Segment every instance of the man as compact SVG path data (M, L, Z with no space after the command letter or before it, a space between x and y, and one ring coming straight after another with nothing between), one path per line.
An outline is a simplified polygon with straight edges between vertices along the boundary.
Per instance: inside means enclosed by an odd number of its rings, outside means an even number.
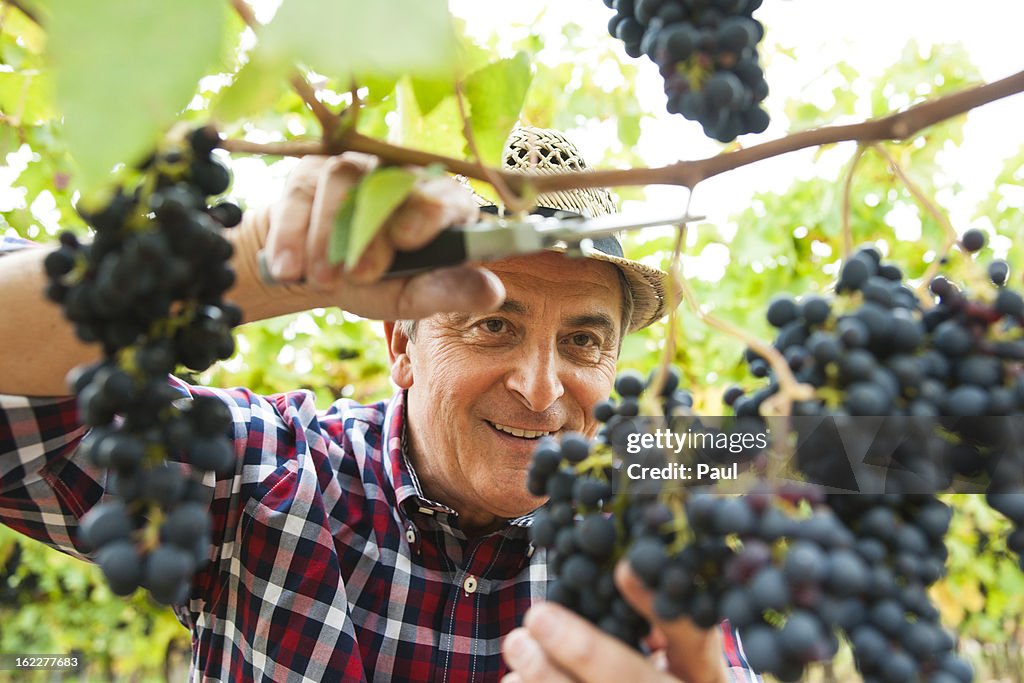
M390 401L364 407L344 399L319 412L306 391L262 397L242 389L220 390L171 381L189 396L215 396L231 407L238 466L230 476L210 477L213 540L208 563L197 572L189 600L176 613L193 634L193 678L225 681L409 680L414 681L496 680L535 681L675 680L651 663L561 608L541 604L547 579L544 553L528 543L529 513L544 501L527 493L524 476L537 435L569 431L596 432L590 408L611 391L621 336L661 316L657 272L611 254L573 261L557 253L544 253L425 274L401 281L378 281L396 250L420 247L446 226L476 220L478 207L464 187L447 179L425 180L389 221L351 273L326 264L327 240L338 205L374 160L352 154L334 158L306 158L290 177L281 200L267 211L250 213L231 235L238 280L231 296L251 320L332 304L366 317L412 322L385 323L394 381L401 391ZM43 300L42 250L23 249L0 259L0 288L5 312L0 321L5 352L0 360L0 419L0 516L11 527L79 557L86 557L76 538L77 520L103 497L104 475L74 456L83 431L63 382L67 370L97 353L78 343L54 306ZM723 662L721 635L680 623L656 623L654 642L671 672L692 683L751 678L728 629ZM538 130L513 137L508 157L536 166ZM650 595L621 567L620 584L640 610L651 617ZM549 159L579 156L564 138L552 133ZM260 280L256 263L262 249L275 279L294 285L270 286ZM574 196L609 201L599 192Z

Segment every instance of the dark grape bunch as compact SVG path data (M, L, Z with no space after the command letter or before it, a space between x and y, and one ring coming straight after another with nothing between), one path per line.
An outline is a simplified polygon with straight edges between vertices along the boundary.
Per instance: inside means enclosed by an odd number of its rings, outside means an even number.
M707 629L725 620L740 632L744 651L753 668L788 682L798 680L809 665L834 658L843 637L850 644L866 681L932 681L940 683L969 683L972 669L954 654L955 640L939 625L938 613L925 590L943 574L946 551L943 541L950 519L950 508L929 495L830 496L818 485L755 480L746 495L723 495L699 488L669 489L657 481L644 481L642 486L613 489L614 471L636 461L648 466L663 466L672 456L652 448L631 456L616 445L645 427L636 418L646 382L636 373L622 373L615 383L621 400L600 402L593 413L606 424L594 443L576 434L542 444L535 453L527 482L532 493L550 499L537 514L530 534L535 544L548 550L548 564L555 577L549 588L549 599L569 607L611 634L639 648L649 627L619 594L611 577L615 564L623 556L654 595L653 610L664 621L685 617ZM679 409L690 410L693 398L678 389L679 373L673 369L662 388L661 407L667 419Z
M834 299L810 295L799 302L782 296L769 305L768 321L780 330L773 344L784 355L797 379L815 387L818 399L793 404L793 415L833 417L888 416L876 440L888 443L898 467L885 473L887 491L946 491L958 477L986 484L990 504L1009 518L1019 530L1006 539L1011 549L1024 557L1024 454L1017 426L1024 409L1024 297L1009 285L1009 265L999 259L987 265L988 288L973 295L940 275L930 282L930 301L922 302L904 282L901 270L883 261L875 248L863 248L842 267ZM800 469L815 481L843 485L850 475L843 448L834 443L837 434L824 432L805 440L797 453ZM762 401L779 390L772 378L767 386L749 395L733 390L728 397L737 414L757 414ZM984 233L971 229L962 238L963 251L976 252L984 245ZM751 372L756 376L771 377L767 362L748 351Z
M942 542L899 547L900 540L925 538L918 527L890 515L886 538L899 536L889 545L872 535L876 528L851 527L833 510L832 503L816 485L772 484L761 480L743 497L692 493L686 503L686 525L691 536L676 554L665 553L671 542L661 538L640 539L629 552L630 562L655 594L654 608L661 619L687 617L706 629L724 618L738 630L751 667L785 681L798 681L809 664L830 660L838 652L840 634L849 641L866 680L903 681L926 680L942 670L967 683L972 673L952 652L955 642L938 624L938 614L921 585L899 582L898 561L924 562ZM931 500L925 509L940 540L949 519L947 507ZM885 510L885 501L860 499L860 504L872 510Z
M234 353L232 330L241 321L241 310L222 299L236 278L228 263L233 247L219 232L241 221L241 209L228 201L208 206L206 197L226 192L230 181L228 170L211 155L220 138L211 128L200 128L174 139L141 166L142 178L135 187L119 187L103 208L79 211L95 232L90 243L80 243L70 231L60 235L61 246L46 257L47 296L60 305L82 342L101 344L102 360L73 370L67 379L77 398L80 418L91 430L80 446L89 461L107 471L108 488L117 498L98 504L84 516L78 533L87 551L92 551L114 593L126 596L142 586L160 603L179 604L186 600L195 570L207 560L210 536L207 502L199 478L204 471L230 472L235 460L229 433L232 418L226 405L211 397L198 397L179 409L175 402L183 396L168 383L168 376L179 364L199 372Z
M857 483L872 493L827 495L824 502L856 539L856 548L879 576L863 604L869 620L848 631L858 667L867 680L967 681L972 675L966 663L935 650L936 643L950 644L938 631L938 613L926 598L926 588L943 574L946 557L944 538L950 515L935 493L953 489L956 477L987 485L987 501L1016 525L1006 544L1021 557L1024 549L1024 459L1016 426L1024 410L1024 298L1009 285L1009 265L997 259L986 266L988 286L977 276L973 293L940 276L930 281L929 296L920 299L905 281L899 267L883 262L875 247L862 248L842 266L834 296L779 297L768 306L768 322L779 330L773 345L782 354L797 380L815 387L815 399L793 403L794 423L820 425L819 417L855 428L859 419L876 430L865 462L877 451L892 465L874 481L870 472L860 471ZM850 461L837 430L817 429L799 439L795 457L799 470L813 481L855 490ZM765 399L780 391L767 360L748 350L747 358L752 374L770 379L768 385L750 394L731 388L725 398L738 414L757 415ZM969 229L960 240L964 253L978 252L985 244L984 233Z
M549 586L548 599L573 609L606 632L637 648L650 626L621 596L613 580L613 570L636 532L654 531L663 520L652 506L656 501L657 488L652 489L644 496L613 495L610 443L623 440L640 429L632 419L640 414L640 398L647 384L640 374L627 370L618 376L615 385L621 401L606 400L594 408L595 417L604 424L600 434L594 442L579 434L567 434L559 442L549 439L540 444L533 455L527 485L533 495L549 497L547 505L536 514L531 529L531 539L535 545L548 550L548 566L557 578ZM692 406L692 396L678 389L679 373L672 367L661 383L661 407L666 416L678 408ZM657 465L660 453L649 453Z
M763 26L751 15L761 4L761 0L605 0L605 4L616 11L608 26L611 35L624 41L626 54L635 58L645 54L658 65L668 99L666 109L701 124L707 136L727 143L740 134L764 132L770 118L760 104L769 93L756 47L764 35Z

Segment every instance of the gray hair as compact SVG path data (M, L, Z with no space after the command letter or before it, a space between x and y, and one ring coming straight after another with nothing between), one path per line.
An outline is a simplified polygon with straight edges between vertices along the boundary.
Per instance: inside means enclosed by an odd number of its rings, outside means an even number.
M625 276L620 268L615 268L618 277L623 296L623 304L620 331L620 347L622 340L630 326L632 320L634 308L634 299L632 290ZM417 329L418 320L400 320L396 322L396 328L407 338L411 341L415 341L415 337Z

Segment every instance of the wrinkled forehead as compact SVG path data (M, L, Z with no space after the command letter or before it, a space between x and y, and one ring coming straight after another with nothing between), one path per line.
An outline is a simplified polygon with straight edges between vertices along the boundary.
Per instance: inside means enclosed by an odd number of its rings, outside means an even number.
M556 252L543 252L509 258L487 264L487 268L498 275L510 296L514 290L522 294L530 293L540 297L556 299L571 298L589 298L615 309L620 308L623 298L621 279L618 269L610 263L586 258L572 258Z

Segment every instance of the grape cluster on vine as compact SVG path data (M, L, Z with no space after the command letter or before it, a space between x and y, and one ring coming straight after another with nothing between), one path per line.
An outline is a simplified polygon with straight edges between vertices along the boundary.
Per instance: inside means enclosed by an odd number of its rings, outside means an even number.
M78 533L87 550L92 551L113 592L125 596L144 586L159 603L178 604L187 599L193 573L209 557L210 529L206 496L199 479L204 471L231 472L236 461L230 436L231 415L226 405L211 397L199 397L179 408L175 402L183 396L168 383L168 375L180 364L198 372L235 352L231 329L241 322L241 310L222 299L236 279L229 263L233 246L219 233L241 221L241 209L228 201L209 206L206 197L226 192L230 181L227 169L211 155L220 138L213 129L201 128L170 142L141 166L142 178L134 187L120 187L100 209L79 211L95 232L91 243L81 243L70 231L60 235L60 247L45 258L48 298L61 305L80 341L102 345L102 360L73 370L68 379L82 422L92 428L79 447L91 463L108 471L107 487L117 498L98 504L84 516Z
M616 473L635 460L654 467L666 464L671 454L651 448L631 456L615 445L646 425L638 418L645 383L636 373L624 373L615 383L622 400L601 402L594 414L606 424L594 442L574 434L538 447L527 479L531 492L550 499L537 515L531 532L534 543L549 550L549 566L555 576L548 598L576 611L605 631L639 648L649 627L617 591L611 575L616 562L624 557L654 595L653 608L659 619L688 618L705 629L725 621L738 630L751 667L785 681L798 681L810 664L831 660L845 638L866 681L969 682L973 671L955 652L955 639L943 629L926 589L944 573L945 539L952 511L932 494L835 495L817 484L772 481L756 470L747 494L726 495L702 487L672 488L655 479L614 484ZM677 389L679 372L671 372L659 400L667 418L678 409L690 411L693 399ZM808 305L813 317L822 315L821 302Z
M797 380L815 387L816 399L794 403L793 414L849 422L863 416L887 416L877 424L876 444L897 467L858 473L862 489L865 477L884 477L868 486L894 493L923 493L949 490L959 478L985 486L990 504L1012 521L1019 531L1024 525L1024 454L1017 424L1024 408L1024 296L1009 285L1009 264L996 259L985 269L987 278L976 277L974 294L939 275L929 283L929 297L919 297L903 280L901 269L883 262L877 249L870 247L859 250L842 268L833 300L811 295L799 302L780 296L768 307L768 321L780 330L773 344L784 356ZM818 430L799 443L797 454L800 469L815 481L843 486L853 476L837 431ZM751 394L733 391L729 397L737 414L755 414L764 400L780 390L773 377L767 386ZM960 243L967 253L979 251L986 240L979 230L966 231ZM766 360L748 351L751 373L768 378L772 374ZM1012 551L1024 552L1024 533L1015 533L1007 540Z
M617 11L608 24L609 33L623 41L628 55L635 58L645 54L657 64L664 81L668 111L700 123L706 135L722 142L729 142L739 134L764 132L770 118L760 104L768 94L768 87L758 55L757 46L764 34L763 26L751 15L761 4L761 0L605 0L605 4Z
M614 567L635 534L656 530L662 519L655 510L638 505L623 506L624 495L613 495L612 461L607 451L609 443L620 442L640 428L634 420L640 413L639 400L646 383L639 374L628 370L618 376L615 385L621 401L603 401L595 407L594 414L604 427L594 443L580 434L568 434L559 441L546 440L535 450L528 477L528 487L534 495L549 497L548 505L536 514L531 529L532 543L549 550L549 566L558 578L549 588L548 598L578 612L606 632L638 648L650 625L620 594L613 580ZM663 410L667 413L680 406L692 406L692 396L678 389L679 375L673 368L663 379L661 394ZM619 505L619 516L612 515L613 505ZM648 495L644 500L651 503L654 499Z

